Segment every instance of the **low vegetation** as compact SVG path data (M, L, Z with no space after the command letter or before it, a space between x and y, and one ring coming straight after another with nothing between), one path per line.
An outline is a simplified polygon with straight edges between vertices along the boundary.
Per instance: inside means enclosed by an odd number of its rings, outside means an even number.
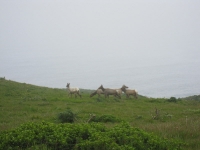
M22 125L14 130L7 132L1 133L0 138L1 143L0 145L0 149L30 149L40 148L45 145L45 149L50 149L54 150L57 149L64 150L62 149L70 150L74 149L75 150L84 149L82 150L94 149L98 150L107 149L112 149L125 150L130 149L128 150L140 149L144 150L149 149L157 149L155 150L163 149L180 149L181 143L161 138L153 134L144 132L140 129L132 127L126 123L122 123L110 129L107 128L103 125L98 123L86 124L56 124L44 122L39 123L27 123Z
M58 114L58 119L60 123L71 123L75 122L76 118L76 114L71 111L73 110L68 109L64 112L62 112Z
M148 149L175 149L196 150L200 149L200 133L199 135L200 127L200 103L198 95L191 97L178 99L174 97L168 98L149 98L139 95L138 99L130 98L126 98L124 94L121 99L110 97L111 98L98 97L97 95L90 98L91 90L86 90L80 89L82 98L69 98L66 89L56 89L36 86L24 83L20 83L0 78L0 138L1 144L0 149L88 149Z

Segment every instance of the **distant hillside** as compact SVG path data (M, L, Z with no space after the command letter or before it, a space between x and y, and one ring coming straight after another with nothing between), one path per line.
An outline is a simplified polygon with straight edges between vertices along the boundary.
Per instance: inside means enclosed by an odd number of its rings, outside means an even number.
M6 92L7 95L9 90L10 93L11 91L10 95L11 93L10 97L11 95L13 96L15 96L11 94L12 93L19 93L15 95L22 95L20 94L22 93L18 91L24 91L32 88L35 89L41 89L39 90L43 89L42 91L44 95L44 91L46 92L50 92L47 90L59 90L59 88L52 88L44 87L30 84L26 83L21 83L16 81L8 80L4 77L0 77L1 85L0 87L1 93L2 94ZM199 100L200 102L200 95L192 95L194 96L190 96L183 98L180 99L191 100ZM80 89L81 93L89 94L95 91L95 89ZM142 95L139 94L138 96L143 98L147 98L146 96ZM63 92L64 91L67 89L65 88L60 88ZM17 89L15 91L11 90L13 89Z
M16 81L8 80L4 77L0 77L1 84L1 88L3 88L9 90L15 87L17 87L16 90L24 90L30 88L36 88L51 89L60 89L58 88L52 88L41 86L39 86L27 83L21 83ZM95 91L96 90L88 89L81 89L80 88L81 92L86 93L90 93ZM66 88L59 88L62 90L66 90Z
M181 99L190 100L196 100L200 101L200 95L193 95L195 96L191 96L183 98Z

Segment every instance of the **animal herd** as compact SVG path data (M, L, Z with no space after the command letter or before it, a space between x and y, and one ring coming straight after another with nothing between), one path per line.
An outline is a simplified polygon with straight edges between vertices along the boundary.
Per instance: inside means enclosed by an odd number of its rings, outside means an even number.
M137 92L136 90L128 89L129 88L125 85L122 85L122 87L118 89L116 89L104 88L102 84L97 90L90 94L90 97L92 97L97 94L99 98L102 93L105 97L106 98L110 96L108 95L112 95L121 99L122 93L123 91L128 99L130 96L134 96L137 100ZM68 91L68 96L71 96L72 98L72 94L75 94L75 97L77 97L77 94L80 98L82 97L80 93L80 89L77 87L70 87L70 83L67 83L66 87Z

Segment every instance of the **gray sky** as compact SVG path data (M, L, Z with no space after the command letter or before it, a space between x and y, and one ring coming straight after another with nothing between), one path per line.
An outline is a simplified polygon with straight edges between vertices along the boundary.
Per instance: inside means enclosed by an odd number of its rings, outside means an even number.
M65 0L67 1L37 0L32 1L20 0L10 1L0 0L0 47L1 53L6 50L13 53L27 51L34 51L33 55L43 52L47 52L53 55L58 52L63 53L67 53L72 51L82 53L86 52L95 55L116 53L125 57L137 58L141 55L147 58L152 57L156 59L158 57L171 57L179 55L181 59L185 59L184 53L190 58L196 58L196 53L200 54L200 0L172 0L166 1L154 0L150 1L146 0L127 0L123 1L109 0L104 1L90 0L83 1ZM128 55L125 54L127 51Z
M1 58L0 70L8 62L17 63L23 60L27 62L27 64L36 63L35 60L45 60L46 67L57 64L58 66L63 63L69 64L77 67L81 65L88 65L87 69L91 69L91 67L103 65L110 67L117 63L126 67L131 64L136 66L143 66L165 64L188 63L199 63L200 53L200 0L142 0L107 0L103 1L93 0L35 0L31 1L23 0L0 0L0 60ZM17 56L18 60L12 59ZM91 65L86 64L91 61Z

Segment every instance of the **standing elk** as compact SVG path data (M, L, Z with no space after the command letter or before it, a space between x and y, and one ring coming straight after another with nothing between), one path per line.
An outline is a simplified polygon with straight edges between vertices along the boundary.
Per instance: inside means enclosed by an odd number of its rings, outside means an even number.
M125 93L127 98L131 97L129 96L131 95L135 97L137 100L137 96L138 94L136 90L127 89L124 87L122 87L122 91Z
M79 95L81 99L81 96L79 88L75 87L70 87L70 83L69 84L68 82L66 86L69 93L68 92L68 97L70 94L72 98L72 94L75 94L75 98L78 94ZM77 95L76 96L76 94L77 94Z
M122 87L118 89L116 89L117 93L121 96L123 91L123 89L129 88L125 85L122 85Z
M116 89L114 89L104 88L102 84L98 89L102 89L103 93L104 91L105 98L108 97L110 96L108 95L114 95L116 98L116 96L120 98L121 100L121 97L118 93Z

